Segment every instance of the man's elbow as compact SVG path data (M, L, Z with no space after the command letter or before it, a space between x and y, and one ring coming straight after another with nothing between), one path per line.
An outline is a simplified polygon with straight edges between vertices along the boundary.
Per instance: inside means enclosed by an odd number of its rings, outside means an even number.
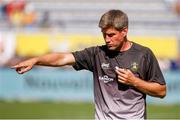
M163 85L161 91L160 89L159 96L160 98L164 98L166 95L166 85Z
M159 96L160 98L164 98L166 96L166 92L162 92Z

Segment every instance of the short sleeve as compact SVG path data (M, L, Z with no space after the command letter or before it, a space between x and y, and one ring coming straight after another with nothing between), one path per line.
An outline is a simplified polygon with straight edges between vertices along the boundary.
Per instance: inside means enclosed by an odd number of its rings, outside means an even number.
M149 48L146 53L147 62L146 60L145 62L147 63L145 64L147 68L147 72L146 75L147 73L147 78L149 81L156 82L162 85L166 84L165 81L164 77L161 70L158 62L155 56L151 50Z
M73 66L74 69L77 70L81 70L83 69L92 71L93 69L94 63L95 47L89 47L91 48L87 48L85 49L80 51L72 52L72 53L75 58L75 64Z

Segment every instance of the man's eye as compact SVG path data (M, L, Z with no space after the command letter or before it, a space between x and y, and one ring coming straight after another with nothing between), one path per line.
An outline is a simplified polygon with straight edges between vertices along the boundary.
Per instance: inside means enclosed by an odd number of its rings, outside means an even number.
M113 37L115 35L113 34L107 34L108 37Z

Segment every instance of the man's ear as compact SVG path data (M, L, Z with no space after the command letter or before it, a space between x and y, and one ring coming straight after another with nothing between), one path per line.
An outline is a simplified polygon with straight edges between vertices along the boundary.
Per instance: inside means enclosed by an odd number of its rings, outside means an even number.
M124 37L127 36L128 30L128 28L126 26L122 31L122 33Z

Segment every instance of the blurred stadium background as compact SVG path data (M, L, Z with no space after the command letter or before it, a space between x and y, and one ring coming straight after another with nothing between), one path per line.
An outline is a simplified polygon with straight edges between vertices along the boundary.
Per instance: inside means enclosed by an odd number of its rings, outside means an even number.
M153 119L180 119L180 98L179 94L180 90L180 21L180 0L95 0L0 0L0 119L7 118L11 119L14 118L37 118L77 119L94 119L93 91L92 74L86 71L81 71L77 72L70 67L66 66L62 68L36 67L31 71L23 75L19 75L13 70L9 66L13 65L25 59L36 56L45 54L50 52L69 51L79 50L89 46L104 44L98 24L101 15L109 9L120 9L125 11L129 16L130 23L129 28L129 39L149 47L153 50L158 59L161 68L166 80L168 88L167 96L163 99L148 97L148 118Z

